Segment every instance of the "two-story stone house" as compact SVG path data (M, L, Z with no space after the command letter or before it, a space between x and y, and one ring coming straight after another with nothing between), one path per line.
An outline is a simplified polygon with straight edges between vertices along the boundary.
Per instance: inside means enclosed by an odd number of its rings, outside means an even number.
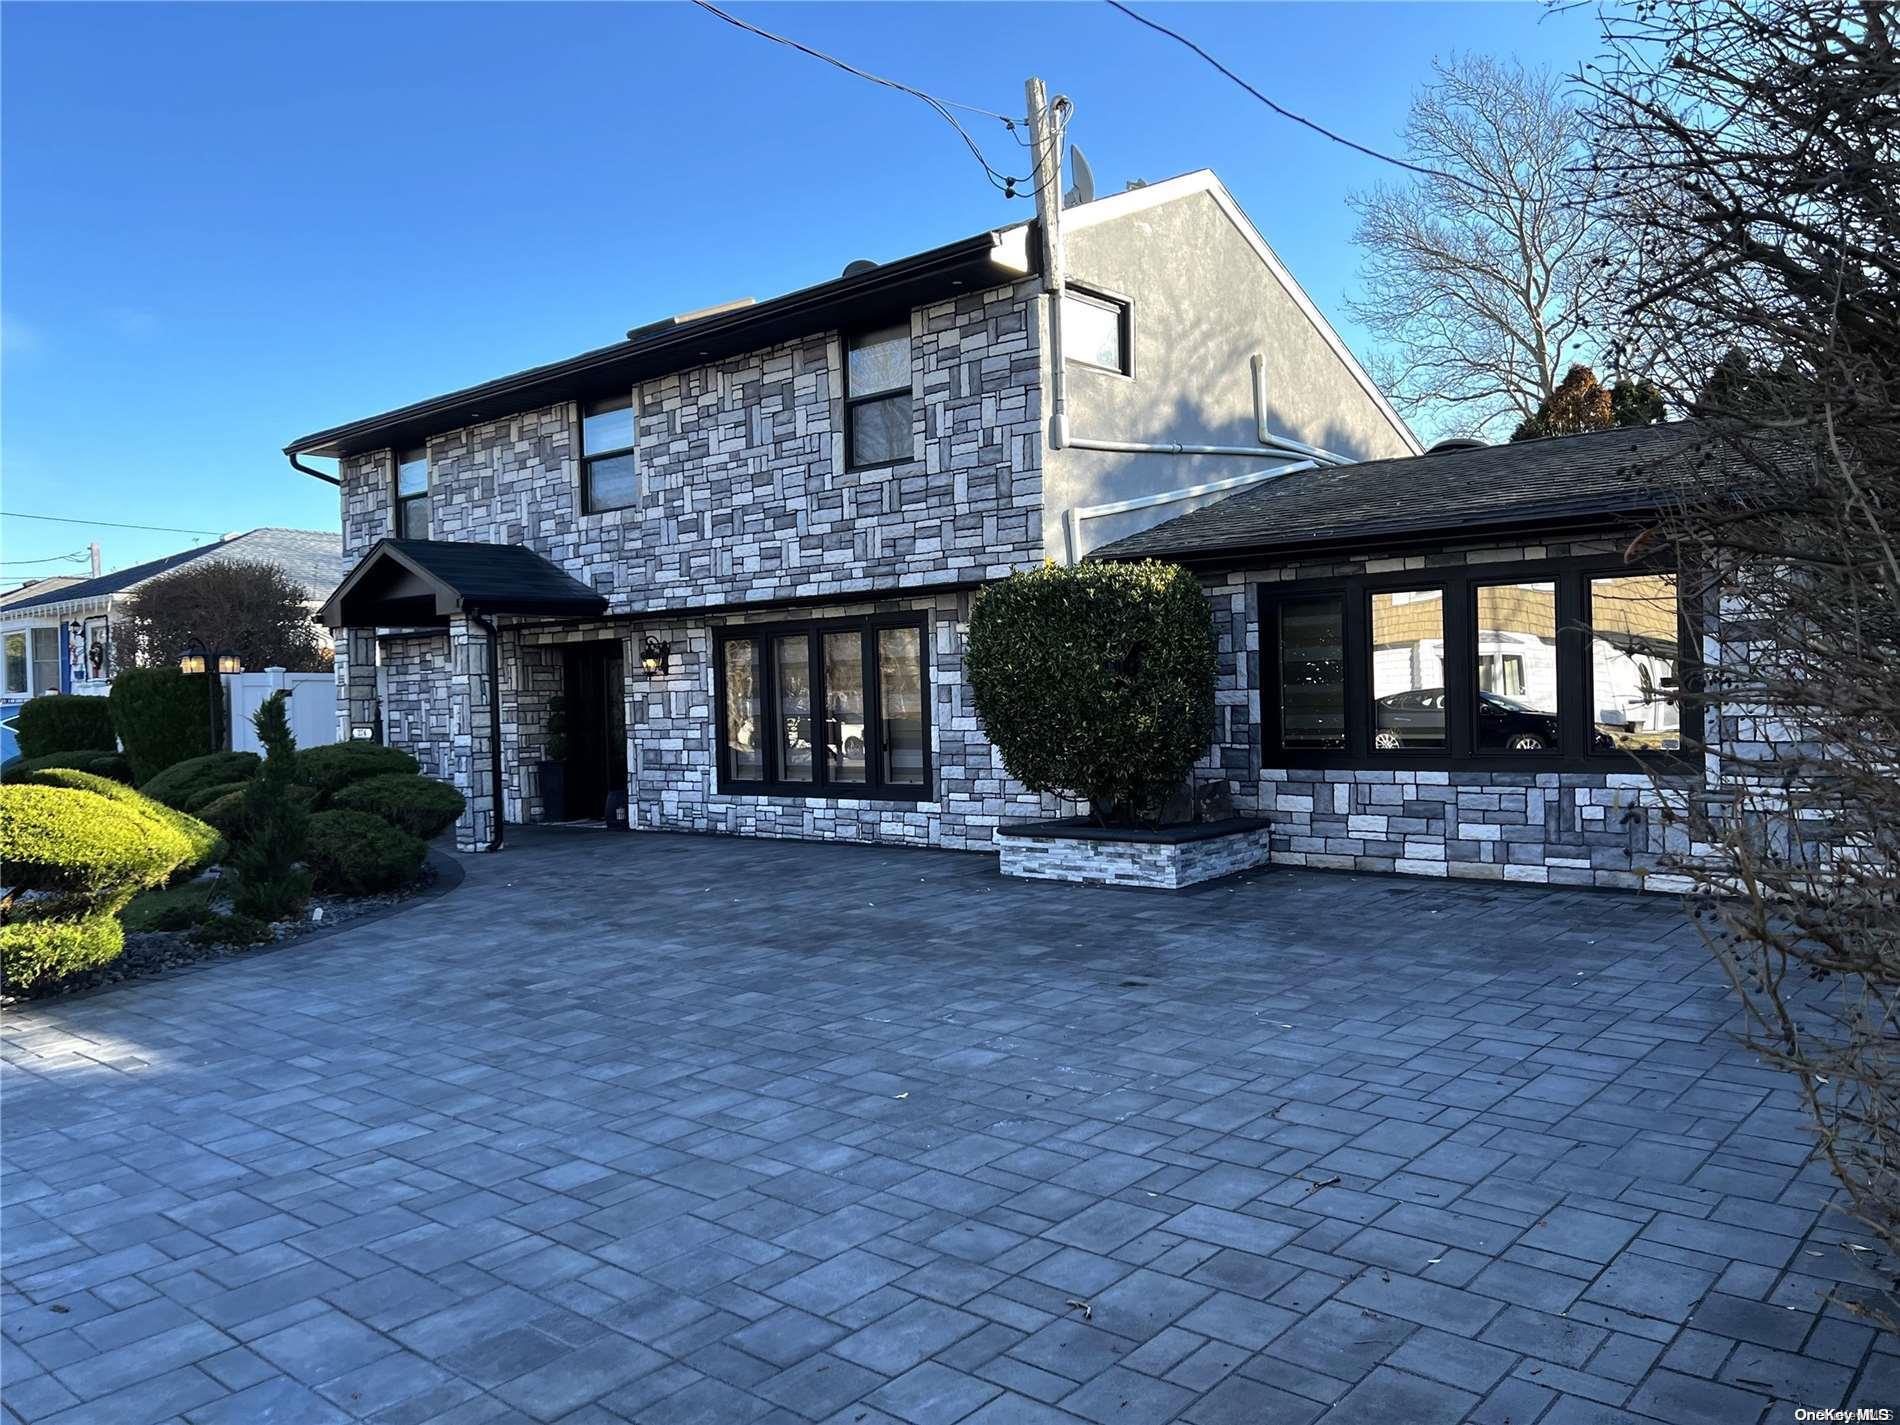
M638 327L614 345L299 438L286 454L338 459L345 553L355 567L330 602L345 736L384 738L469 795L457 843L472 850L498 845L501 822L599 815L623 792L632 827L986 847L997 822L1046 810L1008 777L977 723L962 666L971 597L983 584L1048 559L1065 560L1291 470L1415 454L1419 444L1215 177L1203 171L1066 210L1061 297L1044 281L1038 225L1021 224L878 265L854 261L840 277L769 301L740 303Z

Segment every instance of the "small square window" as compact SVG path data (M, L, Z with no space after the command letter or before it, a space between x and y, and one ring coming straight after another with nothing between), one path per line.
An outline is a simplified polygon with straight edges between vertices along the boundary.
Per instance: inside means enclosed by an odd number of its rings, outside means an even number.
M1062 299L1062 339L1065 359L1125 375L1131 374L1128 304L1071 288L1064 291Z

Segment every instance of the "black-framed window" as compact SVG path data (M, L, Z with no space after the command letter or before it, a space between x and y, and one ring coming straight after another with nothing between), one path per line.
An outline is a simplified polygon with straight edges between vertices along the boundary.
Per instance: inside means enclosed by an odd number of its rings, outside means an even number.
M847 337L845 345L845 433L847 469L858 470L896 464L914 459L912 432L911 335L908 320L892 326Z
M1693 750L1701 738L1694 708L1684 709L1679 694L1695 676L1693 623L1683 606L1676 574L1667 568L1633 568L1611 558L1587 558L1261 585L1262 752L1268 766L1493 770L1628 769L1633 755L1671 761Z
M397 452L394 486L394 532L398 538L427 539L430 534L430 475L428 455L426 447Z
M928 628L923 614L901 614L865 618L733 627L716 632L715 673L719 738L718 781L721 792L927 801L930 795Z
M623 393L581 403L581 497L584 514L629 507L638 502L636 410L631 393Z
M1071 286L1065 288L1062 297L1062 341L1065 360L1125 375L1133 375L1130 304L1126 301Z

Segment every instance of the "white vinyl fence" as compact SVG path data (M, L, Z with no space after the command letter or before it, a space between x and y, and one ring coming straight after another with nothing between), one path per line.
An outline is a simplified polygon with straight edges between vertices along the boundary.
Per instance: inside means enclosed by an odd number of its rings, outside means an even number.
M230 725L228 746L235 751L263 752L251 721L252 715L272 693L282 688L289 693L289 722L298 748L335 742L337 738L337 694L335 678L330 673L290 673L280 668L222 676Z

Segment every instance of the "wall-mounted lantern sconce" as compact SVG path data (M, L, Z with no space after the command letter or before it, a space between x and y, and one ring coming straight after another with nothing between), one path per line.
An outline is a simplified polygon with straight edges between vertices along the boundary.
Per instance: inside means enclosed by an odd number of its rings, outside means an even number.
M668 673L670 653L670 642L657 640L652 635L644 639L641 661L643 668L649 676L659 676Z

